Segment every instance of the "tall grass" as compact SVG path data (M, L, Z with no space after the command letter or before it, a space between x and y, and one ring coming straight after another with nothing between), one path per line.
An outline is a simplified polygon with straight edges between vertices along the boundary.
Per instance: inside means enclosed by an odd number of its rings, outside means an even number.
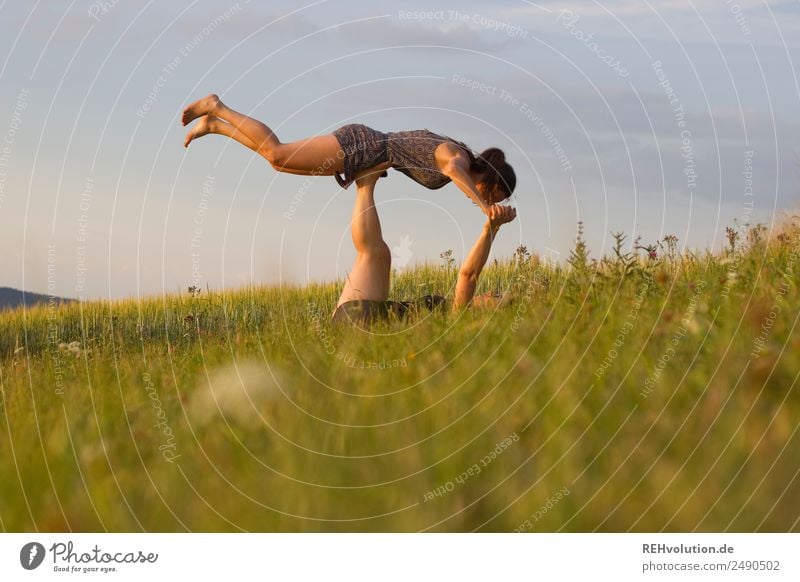
M514 301L503 307L427 313L410 321L378 324L369 331L333 326L328 319L340 291L337 283L295 287L251 287L233 291L174 294L140 300L44 305L0 314L0 523L5 530L405 531L798 530L800 482L799 331L800 225L796 217L770 237L759 227L737 230L725 252L682 252L673 236L651 245L631 244L619 233L610 256L594 258L580 236L567 262L554 263L520 248L512 258L487 265L478 292L507 293ZM431 293L451 295L458 271L445 261L393 274L392 297L411 298Z

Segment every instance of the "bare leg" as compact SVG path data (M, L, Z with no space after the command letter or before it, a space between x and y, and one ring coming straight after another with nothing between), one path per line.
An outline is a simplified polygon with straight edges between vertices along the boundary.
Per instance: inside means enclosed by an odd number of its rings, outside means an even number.
M258 147L251 139L231 125L211 115L207 115L200 118L198 122L187 134L185 139L184 146L187 147L193 140L206 135L210 133L227 136L237 141L257 153L258 153Z
M207 115L200 118L198 122L186 136L184 144L186 148L194 139L210 134L222 135L233 139L255 152L260 154L258 147L249 137L232 125L218 118L211 115ZM307 171L296 170L286 167L282 167L281 172L302 175L333 175L335 171L322 168L322 171L314 173Z
M336 137L330 134L284 144L280 142L276 135L269 127L257 120L234 111L221 102L217 95L212 94L195 102L184 110L182 121L186 125L199 117L210 116L221 119L232 125L234 129L246 136L251 144L256 146L254 150L267 160L276 170L305 174L327 174L344 171L343 153ZM186 140L186 146L197 136L190 132ZM252 147L245 142L246 147ZM231 136L241 142L238 138Z
M356 199L353 210L351 224L352 238L357 254L355 262L346 280L344 288L336 307L348 301L357 300L387 301L389 292L391 261L391 251L383 239L379 218L374 203L374 187L381 171L371 171L370 176L357 179Z
M200 117L209 116L220 118L236 126L236 129L245 134L259 148L263 147L268 148L280 146L280 142L272 130L261 122L238 113L226 107L215 93L210 95L191 104L183 112L182 122L184 126Z

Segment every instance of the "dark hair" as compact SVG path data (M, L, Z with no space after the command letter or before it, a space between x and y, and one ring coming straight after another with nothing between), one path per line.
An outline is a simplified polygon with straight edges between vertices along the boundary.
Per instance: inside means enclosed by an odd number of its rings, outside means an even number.
M511 165L506 162L504 153L501 149L494 147L485 150L477 156L465 143L448 137L447 139L459 146L467 155L469 159L469 168L471 172L484 175L481 181L490 193L499 187L503 191L505 200L510 197L516 186L516 175Z
M470 170L476 172L483 174L482 182L489 192L493 192L498 186L505 195L504 198L510 197L516 186L516 175L512 166L506 162L505 155L501 149L493 147L485 150L479 155L471 160Z

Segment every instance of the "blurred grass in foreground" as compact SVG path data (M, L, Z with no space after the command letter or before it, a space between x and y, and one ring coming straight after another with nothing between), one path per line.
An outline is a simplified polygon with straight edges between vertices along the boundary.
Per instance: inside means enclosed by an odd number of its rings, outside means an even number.
M730 249L718 254L680 252L675 237L630 249L620 234L612 256L593 261L580 235L567 263L555 264L520 248L513 258L486 266L480 291L511 292L515 301L505 308L433 313L410 322L381 324L368 331L333 327L328 320L341 286L267 287L118 301L48 305L0 313L0 523L5 530L218 531L386 531L799 530L800 442L798 423L800 222L795 216L769 238L762 227L728 230ZM452 266L423 265L394 275L392 298L405 299L430 293L451 294L457 273Z

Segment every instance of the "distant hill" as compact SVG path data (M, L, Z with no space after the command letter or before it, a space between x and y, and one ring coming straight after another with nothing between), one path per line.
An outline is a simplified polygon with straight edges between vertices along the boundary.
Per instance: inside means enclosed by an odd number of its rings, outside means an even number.
M5 287L0 287L0 310L7 309L11 309L23 305L31 305L39 303L45 303L50 299L48 295L22 291L17 289ZM74 301L70 299L55 297L55 301L60 303Z

